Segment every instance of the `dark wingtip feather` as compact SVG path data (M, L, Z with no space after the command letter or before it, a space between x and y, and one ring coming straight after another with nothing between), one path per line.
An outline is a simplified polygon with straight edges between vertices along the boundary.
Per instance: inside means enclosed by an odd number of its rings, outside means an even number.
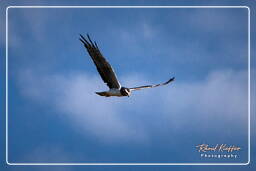
M90 44L81 33L80 35L80 41L82 41L86 47L90 46Z
M88 40L89 40L92 46L94 46L94 45L88 33L87 34Z
M85 43L80 37L79 40L83 43Z
M95 40L94 43L97 48L98 49L99 49L97 44Z
M91 40L89 34L87 32L86 36L87 35L88 40Z
M86 34L88 39L88 41L81 33L80 35L80 39L79 40L83 42L83 44L87 47L92 47L96 49L97 48L98 50L98 46L96 42L93 43L88 33Z
M164 85L168 84L176 79L174 78L176 77L173 77L165 83L164 84Z
M88 47L88 46L84 41L83 39L79 38L79 39L83 44L87 49Z
M83 37L82 34L78 34L80 35L79 40L83 41L82 40Z
M85 41L86 40L82 34L80 34L80 37Z

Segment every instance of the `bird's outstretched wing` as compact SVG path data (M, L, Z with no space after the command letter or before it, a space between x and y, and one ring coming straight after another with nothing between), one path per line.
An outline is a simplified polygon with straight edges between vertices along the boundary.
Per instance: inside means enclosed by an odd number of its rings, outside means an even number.
M152 85L141 86L137 87L129 88L131 91L136 90L138 90L146 88L152 88L160 86L166 85L173 81L174 81L175 77L173 77L166 82L160 84Z
M80 37L79 39L84 45L92 59L100 75L103 80L107 85L110 89L113 88L117 88L117 89L121 88L121 86L118 80L112 67L111 66L103 56L100 51L98 47L96 42L93 43L90 38L88 34L87 35L88 40L86 40L80 33Z

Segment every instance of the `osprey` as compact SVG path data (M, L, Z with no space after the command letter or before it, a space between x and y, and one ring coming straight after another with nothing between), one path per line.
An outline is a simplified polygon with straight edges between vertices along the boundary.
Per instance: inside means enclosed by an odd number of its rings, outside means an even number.
M166 82L160 84L152 85L148 85L130 88L122 87L117 78L115 73L113 69L106 59L103 56L100 51L96 42L93 43L90 38L88 34L87 35L88 40L86 39L80 34L80 38L79 39L87 50L97 69L102 79L107 85L109 87L109 91L99 92L94 92L99 95L107 97L114 96L121 97L126 96L130 96L132 91L136 90L140 90L146 88L151 88L169 84L170 82L174 81L174 77L173 77Z

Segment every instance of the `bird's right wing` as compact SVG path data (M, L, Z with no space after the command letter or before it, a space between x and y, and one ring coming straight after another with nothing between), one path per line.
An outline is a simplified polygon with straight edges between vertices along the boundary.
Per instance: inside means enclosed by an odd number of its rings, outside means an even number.
M173 77L166 82L160 84L152 85L141 86L137 87L129 88L131 91L136 90L140 90L146 88L152 88L160 86L166 85L173 81L174 81L175 77Z
M111 66L108 62L103 56L100 51L95 41L94 43L93 43L90 38L88 34L87 33L88 40L86 40L81 34L79 39L84 45L92 59L100 75L103 80L107 85L110 89L113 88L120 89L121 87L121 86L116 76L114 71Z

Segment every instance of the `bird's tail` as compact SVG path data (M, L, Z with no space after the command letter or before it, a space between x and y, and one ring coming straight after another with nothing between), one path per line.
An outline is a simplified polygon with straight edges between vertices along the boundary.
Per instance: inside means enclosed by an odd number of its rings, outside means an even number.
M109 97L109 95L105 92L94 92L97 94L101 96Z

